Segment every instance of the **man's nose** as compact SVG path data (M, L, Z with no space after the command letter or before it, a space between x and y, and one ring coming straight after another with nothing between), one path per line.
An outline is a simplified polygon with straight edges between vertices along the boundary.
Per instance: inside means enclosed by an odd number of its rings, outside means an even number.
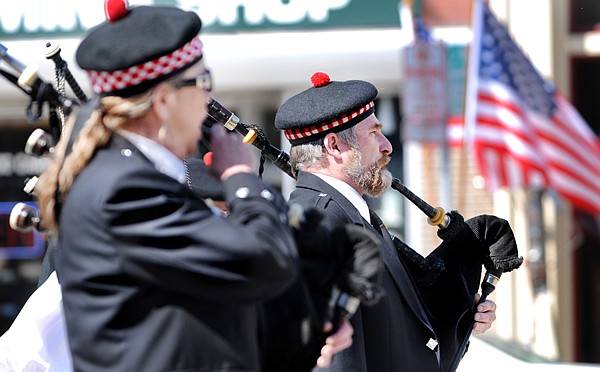
M386 155L390 155L393 151L393 148L389 140L382 134L381 137L382 137L380 145L380 152L386 154Z

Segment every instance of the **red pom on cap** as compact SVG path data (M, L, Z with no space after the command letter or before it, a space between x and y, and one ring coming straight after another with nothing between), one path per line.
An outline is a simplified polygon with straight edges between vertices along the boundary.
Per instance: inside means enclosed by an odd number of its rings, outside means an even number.
M105 14L106 18L109 22L114 22L125 16L128 12L128 4L127 0L105 0L104 7Z
M205 164L207 167L211 167L212 163L212 158L213 154L212 152L208 152L203 156L203 160Z
M321 87L326 85L331 82L330 81L330 77L325 73L321 72L317 72L312 75L311 80L312 83L314 87Z

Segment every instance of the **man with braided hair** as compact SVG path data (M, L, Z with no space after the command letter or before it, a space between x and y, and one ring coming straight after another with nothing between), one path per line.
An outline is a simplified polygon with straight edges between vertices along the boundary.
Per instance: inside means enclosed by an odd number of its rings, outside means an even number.
M227 134L222 127L213 128L210 143L213 156L211 171L221 181L229 212L228 219L214 212L186 185L183 160L196 151L211 89L211 76L204 63L202 42L198 36L202 23L196 14L169 7L138 6L129 9L125 0L108 0L105 5L107 19L84 38L76 52L77 64L87 72L93 89L98 98L86 122L71 119L63 132L49 169L42 174L36 188L44 227L57 236L60 253L57 268L74 371L260 371L259 314L263 302L288 288L298 277L300 268L295 241L287 219L287 206L282 197L254 174L251 151L235 134ZM323 349L320 365L327 365L334 353L350 345L352 329L346 322Z

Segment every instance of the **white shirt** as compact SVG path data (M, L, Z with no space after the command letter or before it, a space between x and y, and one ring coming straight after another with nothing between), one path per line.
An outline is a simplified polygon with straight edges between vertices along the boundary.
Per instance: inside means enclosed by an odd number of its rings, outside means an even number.
M185 170L183 161L176 156L168 149L156 142L139 134L120 129L118 133L127 139L147 157L158 171L174 179L183 184L187 183L186 179ZM211 200L207 199L205 201L215 215L223 216L223 212L214 205Z
M316 173L312 173L317 176L334 188L350 201L354 207L358 210L361 215L367 222L371 223L370 219L370 215L369 208L367 203L355 189L345 182L330 176L322 174Z
M66 327L62 307L62 300L61 289L54 271L46 280L29 298L10 327L0 338L0 371L39 372L67 372L73 370L66 331Z
M147 157L153 164L158 171L176 180L181 183L185 183L185 173L183 161L180 159L168 149L156 142L139 134L124 130L119 130L118 133L127 139Z

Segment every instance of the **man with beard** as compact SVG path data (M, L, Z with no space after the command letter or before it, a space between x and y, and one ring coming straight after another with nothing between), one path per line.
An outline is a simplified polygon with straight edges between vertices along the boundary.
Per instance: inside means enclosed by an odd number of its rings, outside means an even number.
M382 241L382 255L385 265L381 278L385 296L374 306L361 306L351 320L355 333L352 347L336 355L329 371L350 372L443 371L448 369L448 360L456 350L455 345L441 345L435 318L423 298L422 287L412 274L410 263L396 250L401 246L410 249L396 237L390 236L380 220L369 208L363 196L379 197L391 186L392 176L385 167L390 160L392 146L381 131L382 126L374 112L374 101L378 93L377 89L368 82L356 80L340 82L331 80L327 74L315 73L311 79L313 86L285 101L276 114L275 127L282 130L292 146L290 153L292 170L297 177L296 189L290 196L290 204L296 203L307 209L312 208L322 211L331 226L353 223L378 234ZM489 300L478 305L472 334L478 334L488 330L495 319L495 304ZM436 311L440 306L446 312L444 304L436 306ZM456 292L464 289L457 285Z

